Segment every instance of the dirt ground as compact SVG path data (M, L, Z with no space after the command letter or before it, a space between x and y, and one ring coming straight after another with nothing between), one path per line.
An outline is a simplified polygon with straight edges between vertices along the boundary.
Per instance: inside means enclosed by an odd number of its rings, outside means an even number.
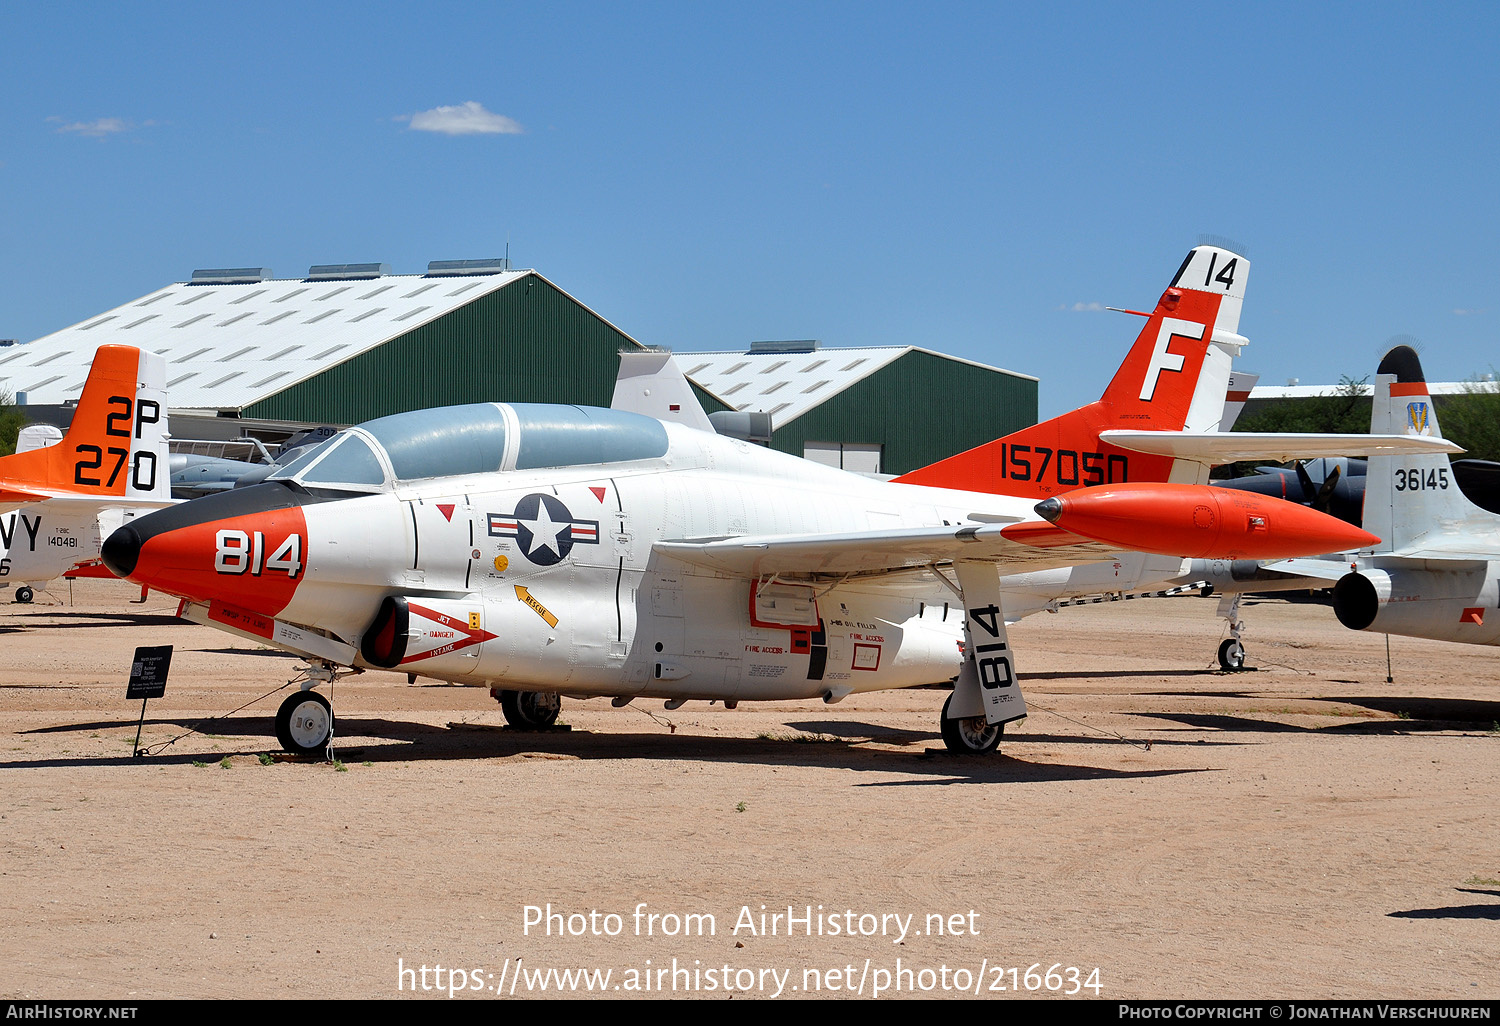
M1391 638L1395 683L1386 683L1385 638L1344 631L1324 605L1267 600L1247 607L1250 673L1222 674L1209 668L1223 628L1211 601L1184 597L1080 608L1030 619L1012 631L1032 714L991 759L956 759L940 751L937 689L882 693L841 703L611 708L607 700L564 703L569 732L509 732L488 693L369 673L334 686L339 764L268 759L277 695L166 745L198 720L242 707L292 677L296 660L176 619L165 597L131 606L134 589L117 582L83 582L0 608L0 917L0 995L12 998L386 997L519 996L569 985L553 972L585 970L596 993L688 996L947 995L1137 998L1500 998L1500 816L1500 662L1486 649ZM131 758L140 704L123 697L135 645L175 645L167 696L148 704L142 741L157 754Z

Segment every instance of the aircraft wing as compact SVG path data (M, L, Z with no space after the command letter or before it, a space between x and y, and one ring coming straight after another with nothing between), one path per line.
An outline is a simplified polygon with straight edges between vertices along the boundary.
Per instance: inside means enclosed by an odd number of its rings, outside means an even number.
M1464 452L1462 448L1442 438L1407 435L1217 432L1150 431L1107 430L1100 433L1101 440L1118 447L1149 454L1170 456L1204 463L1221 464L1250 460L1286 461L1319 457L1376 455L1426 455Z
M741 576L796 575L869 576L950 563L991 563L1007 575L1110 560L1130 550L1181 558L1269 559L1341 551L1379 543L1373 535L1307 507L1246 492L1174 483L1126 483L1076 490L1042 501L1035 509L1044 520L1004 524L949 525L819 534L750 536L657 542L653 551L696 565Z
M745 577L788 575L872 576L962 561L991 562L1009 574L1111 560L1119 554L1121 548L1090 540L1044 522L1026 522L1021 524L908 528L828 534L759 536L657 542L653 551L697 566Z
M45 491L29 492L6 488L0 490L0 513L45 502L48 507L57 511L75 514L80 511L104 508L127 508L145 510L154 510L175 504L178 500L163 498L104 497L63 492Z

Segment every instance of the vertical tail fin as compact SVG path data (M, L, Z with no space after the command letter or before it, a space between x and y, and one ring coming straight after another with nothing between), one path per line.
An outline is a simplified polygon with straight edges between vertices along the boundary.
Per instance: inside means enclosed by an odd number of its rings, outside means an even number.
M1472 503L1459 489L1447 455L1420 456L1372 456L1368 461L1363 516L1363 528L1385 540L1378 552L1396 552L1421 547L1434 536L1472 530L1493 532L1500 519ZM1377 368L1372 405L1371 433L1443 437L1417 352L1405 345L1390 349Z
M1247 341L1236 334L1250 262L1234 252L1210 245L1192 249L1151 313L1101 400L896 478L902 482L1042 499L1078 487L1124 481L1206 481L1206 465L1134 452L1100 442L1099 433L1108 429L1213 431L1223 415L1232 359Z
M715 429L685 376L677 365L671 353L656 351L620 352L620 364L610 409L640 413L660 420L678 423L712 433Z
M170 488L164 358L133 347L107 344L97 350L69 429L57 444L0 458L0 508L11 508L60 496L113 498L121 500L170 501Z

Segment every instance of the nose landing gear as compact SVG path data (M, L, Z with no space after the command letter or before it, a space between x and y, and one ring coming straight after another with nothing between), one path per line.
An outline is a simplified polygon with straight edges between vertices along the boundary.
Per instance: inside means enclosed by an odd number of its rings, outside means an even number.
M316 755L326 749L332 736L333 716L330 703L322 694L311 690L304 690L290 696L280 705L275 722L277 736L284 750L292 754L305 756Z
M276 735L283 749L293 755L306 756L331 755L334 720L330 699L311 689L318 683L332 683L341 677L364 672L359 669L347 669L341 672L336 664L320 660L301 668L303 674L288 684L301 684L301 689L284 700L278 710L275 721Z

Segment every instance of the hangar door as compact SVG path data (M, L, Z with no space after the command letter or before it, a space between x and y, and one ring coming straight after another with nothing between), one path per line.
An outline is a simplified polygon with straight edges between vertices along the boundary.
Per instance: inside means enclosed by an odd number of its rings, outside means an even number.
M878 443L810 442L804 444L804 458L824 465L859 473L881 473L882 445Z

